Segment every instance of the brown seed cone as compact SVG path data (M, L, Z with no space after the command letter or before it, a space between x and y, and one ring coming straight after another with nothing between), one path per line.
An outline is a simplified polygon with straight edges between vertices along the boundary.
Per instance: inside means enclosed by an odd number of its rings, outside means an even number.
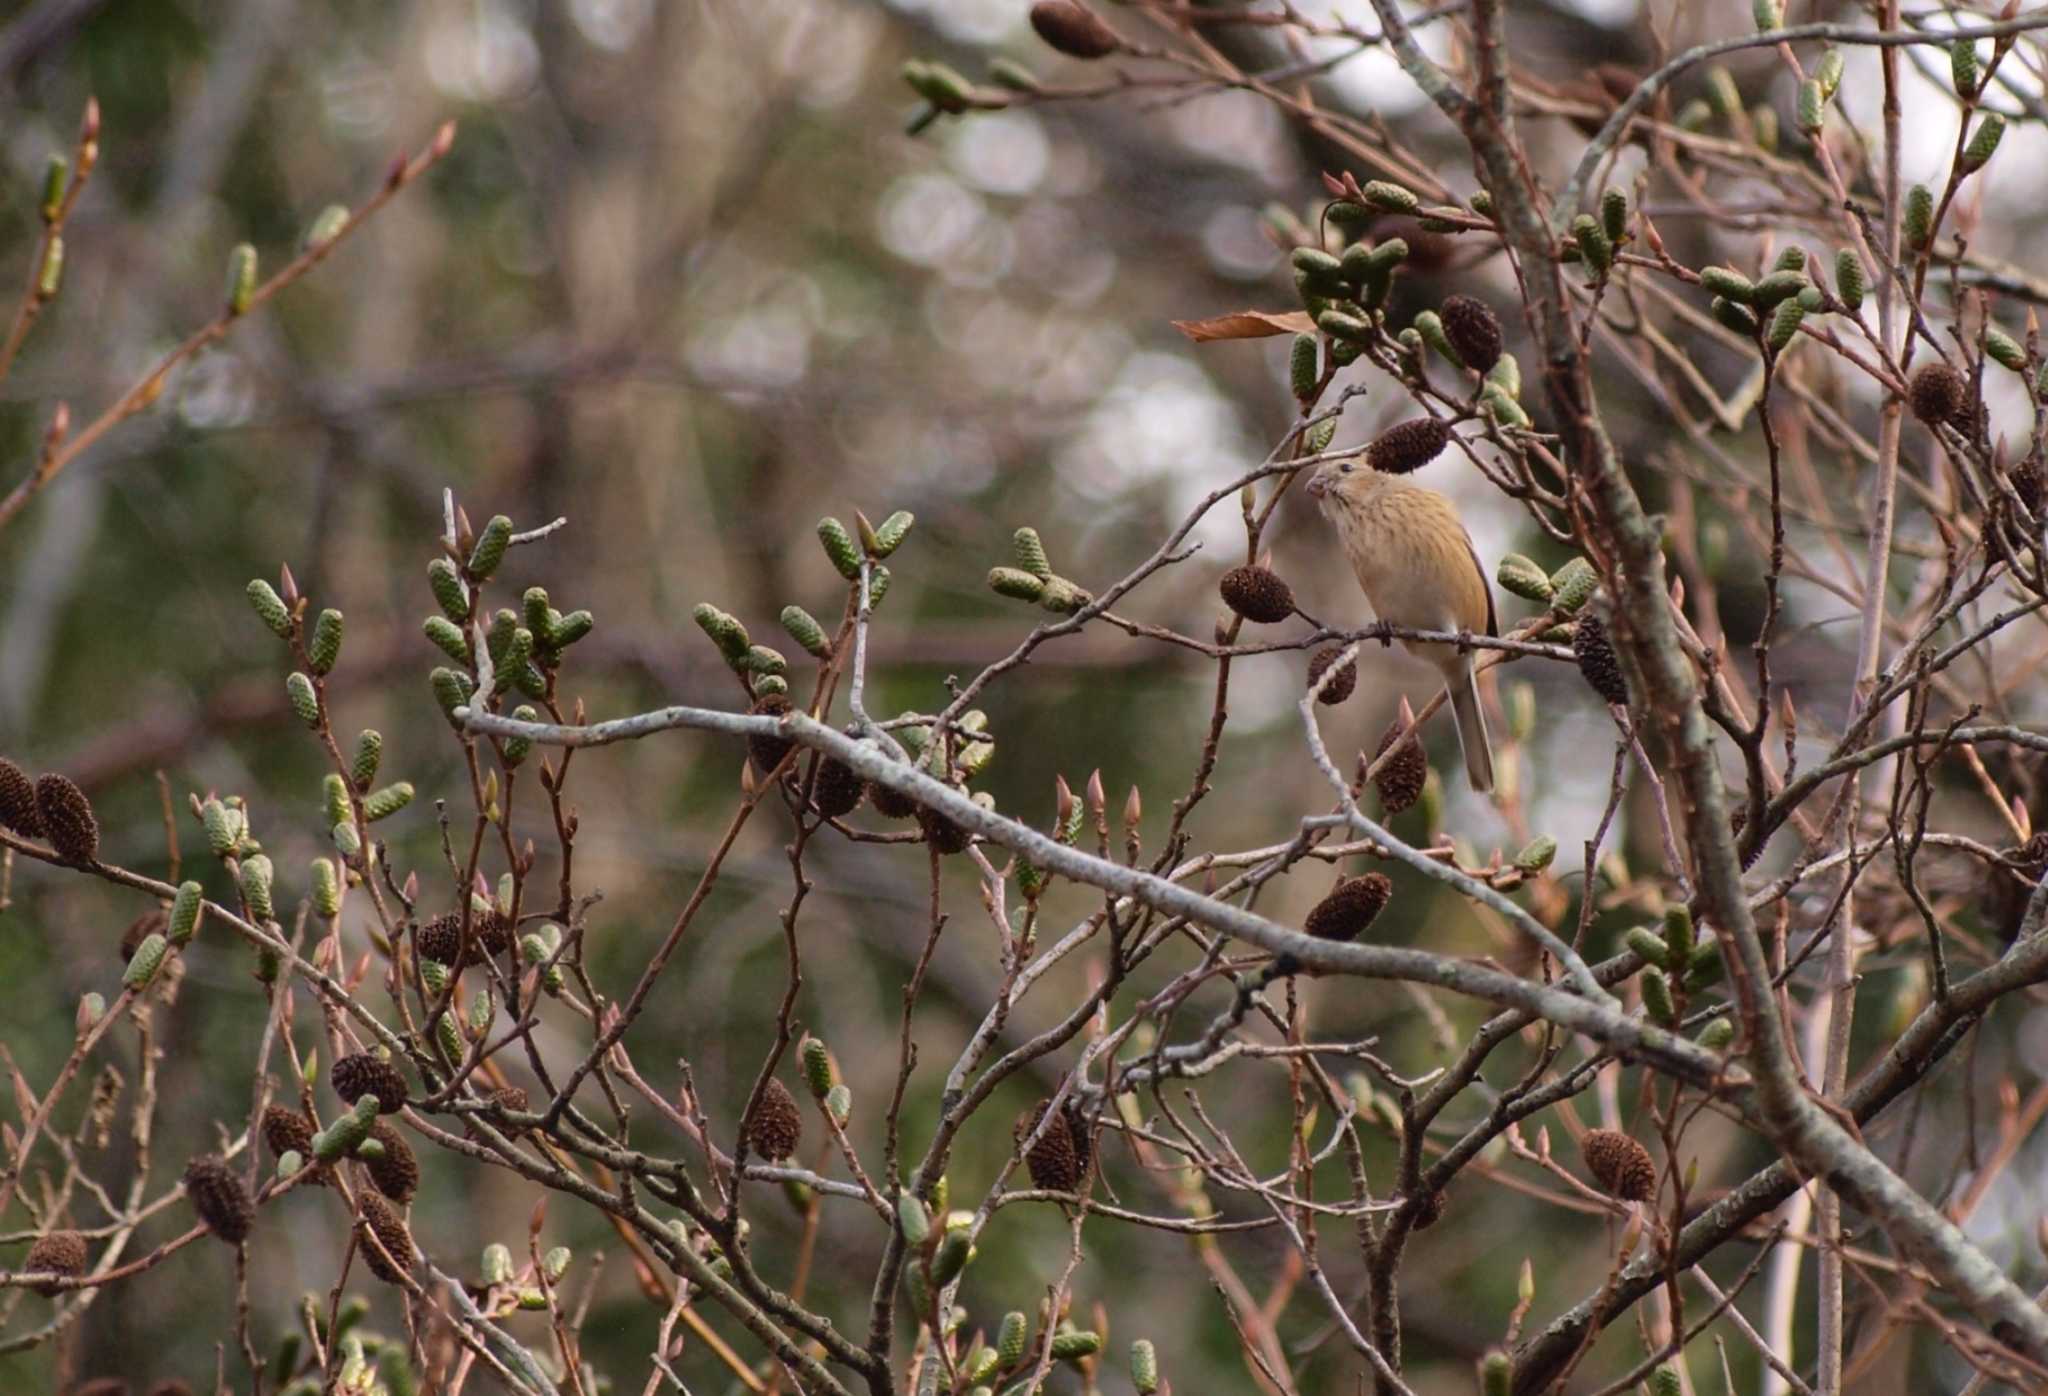
M1588 1132L1580 1141L1583 1160L1603 1190L1619 1200L1639 1202L1651 1200L1655 1192L1657 1177L1656 1167L1647 1149L1631 1137L1619 1131L1601 1129Z
M750 758L757 772L764 777L775 769L795 744L789 738L773 735L754 735L747 738ZM756 700L749 710L751 716L783 717L793 711L793 704L786 694L769 693Z
M400 1212L381 1196L368 1190L360 1190L357 1195L360 1220L389 1255L388 1260L366 1236L360 1240L359 1250L372 1275L394 1285L402 1284L412 1268L414 1255L410 1233Z
M1399 423L1385 431L1366 448L1365 459L1370 467L1383 473L1406 474L1426 465L1442 452L1453 436L1449 423L1439 418L1424 416Z
M2035 522L2042 521L2044 495L2048 495L2048 476L2040 462L2026 461L2013 469L2009 477L2009 481L2020 503Z
M388 1198L401 1203L409 1202L416 1193L420 1178L420 1169L414 1152L400 1132L380 1119L372 1128L370 1137L383 1145L383 1158L362 1160L374 1186Z
M1572 646L1578 668L1588 684L1608 704L1626 706L1628 699L1627 687L1604 623L1595 614L1583 613L1575 624Z
M1428 776L1428 764L1417 734L1411 732L1395 754L1380 770L1374 780L1384 814L1398 815L1414 806L1422 796ZM1405 714L1392 722L1377 744L1372 759L1375 763L1393 746L1409 723Z
M310 1121L298 1112L279 1105L266 1107L261 1123L262 1135L273 1160L280 1158L287 1152L297 1151L305 1168L314 1170L305 1181L312 1185L325 1185L325 1168L316 1161L313 1152L314 1131Z
M778 1079L771 1077L764 1088L760 1102L749 1124L747 1139L750 1148L769 1162L780 1162L792 1156L801 1142L803 1124L801 1111L793 1095Z
M43 836L44 830L36 802L34 783L21 768L10 760L0 757L0 824L25 837L38 838Z
M1085 1132L1076 1133L1072 1112L1062 1111L1059 1118L1051 1122L1026 1154L1025 1159L1032 1182L1039 1189L1070 1193L1078 1190L1086 1170L1088 1144ZM1021 1116L1013 1130L1013 1138L1021 1143L1038 1125L1050 1103L1049 1099L1040 1102Z
M421 957L454 968L461 944L461 912L452 911L442 913L421 924L417 933L417 950ZM470 949L462 967L483 963L484 959L502 956L512 943L512 925L506 917L494 910L486 911L472 909Z
M965 851L971 842L971 833L958 824L933 810L920 806L914 811L925 840L942 854L951 855Z
M1428 1194L1418 1205L1411 1224L1413 1230L1422 1230L1430 1227L1440 1220L1444 1212L1446 1203L1445 1194L1439 1190Z
M35 1240L22 1267L28 1271L45 1271L68 1277L82 1274L88 1259L88 1248L84 1237L75 1231L62 1230L48 1233ZM41 1295L52 1296L62 1291L60 1286L40 1284L34 1287Z
M1289 585L1270 569L1256 565L1244 565L1225 573L1219 583L1219 590L1226 605L1239 616L1256 623L1271 624L1286 621L1295 611L1295 600Z
M124 931L119 944L119 955L124 964L132 957L135 951L148 936L167 932L169 924L168 914L159 907L146 912L135 918Z
M1947 364L1937 360L1924 364L1914 371L1908 383L1908 402L1915 416L1931 427L1949 420L1967 405L1968 387L1961 375Z
M1058 52L1084 60L1100 59L1118 51L1122 44L1115 31L1098 17L1072 0L1040 0L1029 10L1030 23L1041 39Z
M1319 939L1348 942L1367 929L1388 904L1392 889L1391 880L1379 872L1369 872L1360 876L1341 880L1331 892L1310 911L1304 923L1305 932Z
M380 1113L393 1113L404 1107L409 1097L409 1089L403 1076L394 1065L368 1053L355 1053L336 1059L330 1069L330 1081L337 1095L353 1107L364 1094L374 1094L378 1099Z
M825 818L838 818L850 813L861 804L865 787L865 781L849 767L834 758L825 758L818 767L813 789L813 805Z
M1503 334L1499 319L1487 304L1468 296L1454 295L1445 299L1440 308L1440 318L1447 338L1467 366L1483 374L1497 364L1503 349Z
M242 1178L218 1155L199 1155L190 1161L184 1175L184 1184L194 1211L218 1238L231 1244L239 1244L247 1238L253 1222L254 1206Z
M881 785L870 782L867 787L868 799L877 812L888 818L897 819L909 818L917 813L919 807L913 799Z
M1355 659L1346 662L1321 693L1319 701L1328 705L1343 703L1355 691L1357 678L1357 665ZM1311 690L1343 652L1343 646L1333 646L1319 651L1313 656L1308 669L1306 687Z
M71 862L86 863L95 861L99 838L98 825L90 804L83 791L67 777L55 773L42 775L35 782L36 806L45 832L55 852Z

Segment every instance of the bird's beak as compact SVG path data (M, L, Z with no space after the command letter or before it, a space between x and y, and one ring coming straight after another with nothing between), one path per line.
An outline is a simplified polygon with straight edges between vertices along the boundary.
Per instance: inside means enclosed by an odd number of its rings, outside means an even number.
M1312 498L1320 500L1326 495L1328 488L1328 476L1320 469L1311 476L1305 487L1307 492Z

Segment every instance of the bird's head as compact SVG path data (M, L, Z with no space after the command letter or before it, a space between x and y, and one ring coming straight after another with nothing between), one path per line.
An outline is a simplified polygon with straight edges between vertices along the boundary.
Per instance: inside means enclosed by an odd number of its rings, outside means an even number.
M1378 474L1361 459L1345 459L1324 462L1307 481L1306 489L1326 513L1356 501L1381 481Z

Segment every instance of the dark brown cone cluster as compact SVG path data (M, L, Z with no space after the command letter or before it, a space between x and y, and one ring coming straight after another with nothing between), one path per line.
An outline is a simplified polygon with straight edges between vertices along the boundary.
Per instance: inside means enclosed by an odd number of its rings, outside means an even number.
M1430 1227L1440 1220L1445 1210L1446 1200L1443 1191L1430 1192L1420 1202L1413 1217L1411 1225L1413 1230L1422 1230Z
M34 786L36 807L45 833L56 852L69 861L86 864L95 860L99 838L99 828L89 801L82 790L67 777L52 773L38 777Z
M523 1087L507 1086L488 1093L487 1099L504 1111L524 1114L530 1111L529 1095ZM526 1132L523 1127L508 1124L496 1126L500 1133L515 1143L522 1139ZM479 1137L473 1127L466 1125L464 1130L473 1139Z
M452 911L439 914L420 926L417 935L417 950L422 958L455 968L461 945L461 911ZM512 926L510 920L494 910L487 911L473 909L471 915L471 936L469 952L461 967L482 963L486 958L497 958L508 950L512 941Z
M414 1152L399 1132L381 1119L372 1128L370 1137L383 1147L383 1157L362 1160L374 1186L388 1198L401 1203L409 1202L417 1190L420 1178L420 1169Z
M1588 684L1608 704L1626 706L1628 699L1627 687L1604 623L1595 614L1582 613L1575 625L1572 646L1577 666Z
M909 818L916 814L919 808L916 801L907 796L881 785L870 782L867 787L868 799L877 812L888 818L895 819Z
M771 1077L767 1083L758 1106L750 1122L747 1139L754 1152L771 1162L780 1162L792 1156L800 1144L802 1135L802 1113L794 1096L778 1079Z
M794 745L790 739L776 735L750 735L747 740L750 758L758 773L765 777L777 767ZM780 718L789 714L794 707L787 694L771 693L758 698L749 709L749 715Z
M247 1238L253 1221L254 1207L243 1181L224 1159L216 1155L199 1155L189 1161L183 1180L194 1211L210 1230L220 1239L231 1244L239 1244Z
M1330 705L1343 703L1356 689L1357 665L1354 659L1345 663L1320 694L1319 702ZM1311 691L1341 655L1344 647L1334 646L1319 651L1312 657L1308 670L1306 687Z
M918 806L914 812L926 842L942 854L951 855L965 851L971 842L971 832L939 813L926 807Z
M1341 880L1331 892L1311 909L1304 923L1306 933L1319 939L1346 942L1352 940L1370 926L1390 900L1392 886L1389 878L1379 872L1369 872L1360 876Z
M124 931L119 946L119 955L124 964L132 957L135 951L149 935L165 933L168 929L170 919L164 910L157 908L144 913L135 918Z
M819 765L813 787L813 805L825 818L838 818L850 813L861 804L865 786L863 779L844 763L832 758L826 758Z
M1085 1177L1089 1161L1090 1143L1085 1124L1078 1119L1078 1113L1069 1102L1057 1119L1048 1124L1036 1143L1026 1152L1025 1161L1034 1186L1044 1190L1071 1193L1078 1191ZM1035 1130L1050 1104L1050 1100L1043 1100L1017 1120L1012 1137L1020 1143Z
M410 1272L413 1261L412 1239L403 1218L396 1208L376 1193L363 1189L357 1196L360 1217L369 1232L389 1255L380 1254L378 1247L364 1237L359 1248L365 1262L373 1275L389 1284L400 1285Z
M393 1113L404 1107L409 1097L409 1089L403 1076L393 1064L368 1053L355 1053L335 1059L330 1069L330 1081L337 1095L352 1106L365 1094L374 1094L378 1100L380 1113Z
M1365 453L1366 463L1375 470L1389 474L1406 474L1426 465L1443 451L1453 436L1450 425L1442 419L1425 416L1408 420L1390 428L1368 446Z
M1040 0L1029 11L1030 24L1041 39L1056 51L1084 60L1100 59L1118 51L1121 45L1116 32L1091 12L1072 0Z
M1952 420L1967 404L1969 386L1958 372L1939 360L1925 363L1913 373L1908 383L1908 403L1915 416L1930 427Z
M44 831L36 803L34 783L21 768L10 760L0 757L0 824L25 837L40 838Z
M1411 732L1375 777L1374 782L1384 814L1395 815L1412 808L1422 796L1428 776L1427 761L1416 733ZM1371 759L1376 762L1394 746L1407 724L1402 718L1397 718L1382 735Z
M1496 315L1486 304L1470 296L1454 295L1447 298L1440 308L1440 317L1447 339L1467 366L1483 374L1493 368L1500 358L1503 350L1502 327Z
M2009 482L2020 503L2037 524L2043 517L2042 510L2044 495L2048 495L2048 473L2038 461L2025 461L2011 472Z
M1581 1140L1581 1150L1586 1165L1603 1190L1616 1199L1635 1202L1648 1201L1654 1195L1657 1176L1655 1164L1646 1148L1631 1137L1619 1131L1601 1129L1588 1132Z
M261 1124L262 1134L273 1160L281 1158L285 1153L295 1151L300 1155L305 1168L315 1170L305 1181L315 1185L325 1185L324 1170L316 1161L313 1154L314 1132L310 1121L298 1112L279 1105L266 1107Z
M86 1240L77 1232L64 1230L51 1232L37 1239L28 1253L22 1268L29 1271L45 1271L68 1277L83 1273L88 1257ZM38 1293L51 1297L60 1292L60 1287L40 1283L35 1287Z
M1243 619L1262 624L1279 623L1289 618L1295 611L1295 600L1289 585L1270 569L1256 565L1244 565L1225 573L1219 583L1219 590L1226 605Z

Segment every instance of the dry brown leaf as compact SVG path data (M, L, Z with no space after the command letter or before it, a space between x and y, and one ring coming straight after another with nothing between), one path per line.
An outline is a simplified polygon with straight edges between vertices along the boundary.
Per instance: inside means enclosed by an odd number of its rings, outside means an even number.
M1286 334L1314 334L1317 327L1304 311L1274 312L1246 310L1199 320L1173 320L1172 325L1195 343L1268 337Z

